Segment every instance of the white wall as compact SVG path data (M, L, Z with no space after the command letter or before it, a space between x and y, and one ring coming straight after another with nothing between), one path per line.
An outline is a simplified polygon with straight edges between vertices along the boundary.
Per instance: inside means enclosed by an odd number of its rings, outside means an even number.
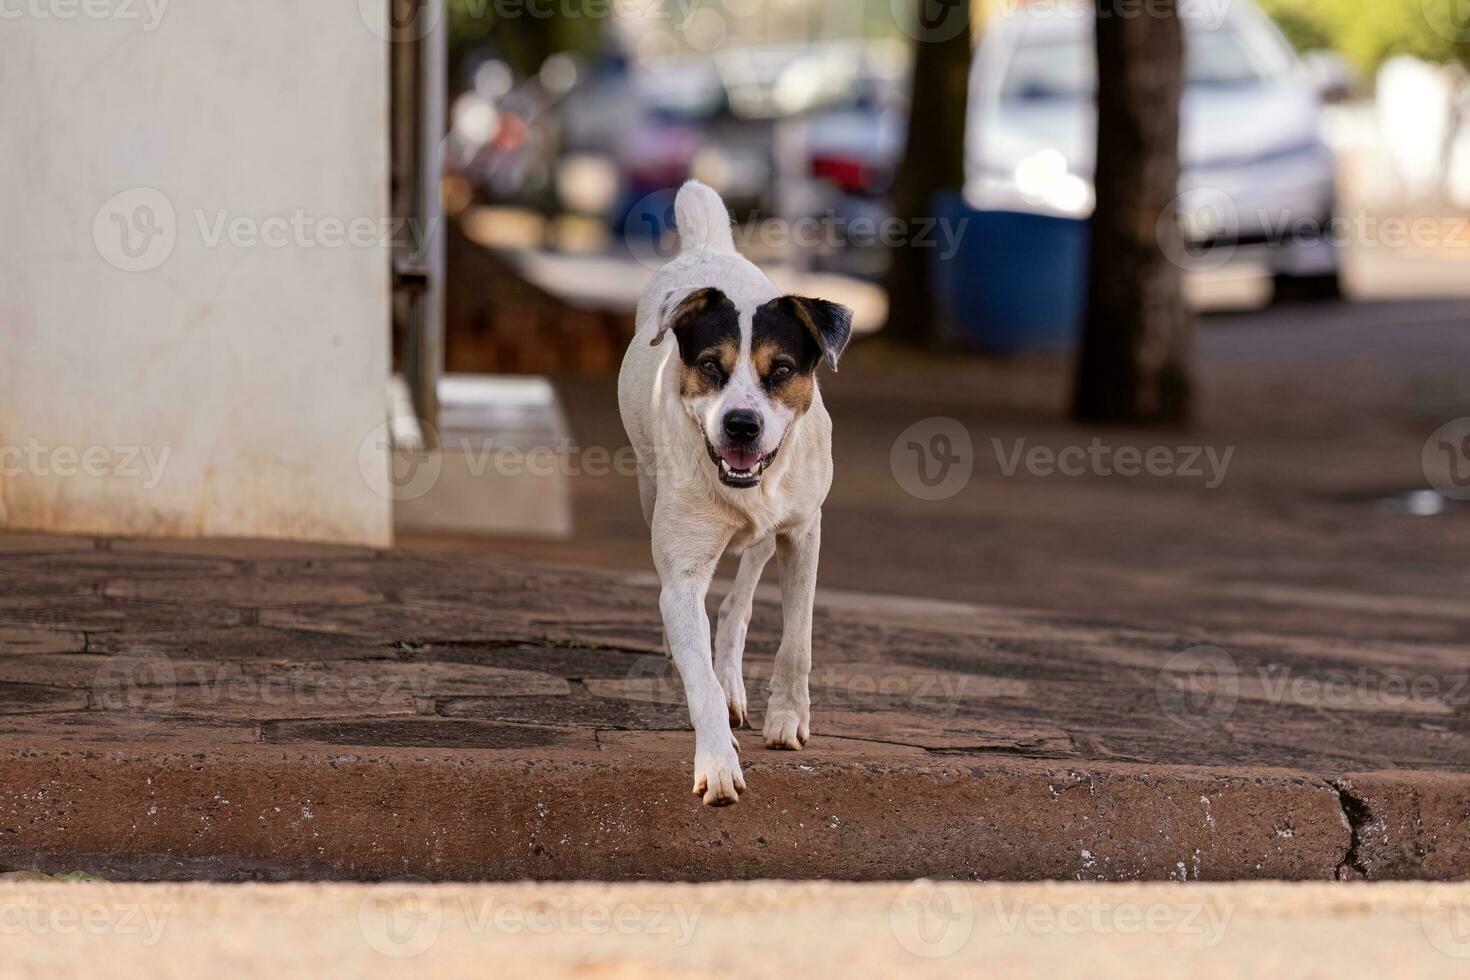
M384 387L388 372L388 253L382 244L350 244L329 219L378 231L387 213L387 45L364 19L377 17L374 0L0 0L0 526L97 533L268 536L387 544L391 536L390 502L371 489L360 468L359 447L384 417ZM362 459L369 472L388 463L374 438ZM124 254L118 219L131 223L137 258ZM250 228L287 237L283 248L248 239ZM221 216L241 229L210 242ZM164 230L146 239L139 227Z

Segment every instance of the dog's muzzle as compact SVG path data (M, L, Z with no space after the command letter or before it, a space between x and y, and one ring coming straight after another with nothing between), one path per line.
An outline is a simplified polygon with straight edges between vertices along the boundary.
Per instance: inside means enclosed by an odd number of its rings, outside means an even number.
M706 438L706 448L711 461L715 463L721 482L727 486L739 489L748 489L759 485L762 475L779 452L780 446L765 455L750 449L735 447L719 450Z

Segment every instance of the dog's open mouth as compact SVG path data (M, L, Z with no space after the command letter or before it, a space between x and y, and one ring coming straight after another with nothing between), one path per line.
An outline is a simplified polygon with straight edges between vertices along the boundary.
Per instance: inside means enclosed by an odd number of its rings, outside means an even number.
M717 450L706 438L706 448L710 458L716 465L720 480L725 485L734 488L751 488L758 485L764 472L776 456L780 447L762 455L753 450L736 448Z

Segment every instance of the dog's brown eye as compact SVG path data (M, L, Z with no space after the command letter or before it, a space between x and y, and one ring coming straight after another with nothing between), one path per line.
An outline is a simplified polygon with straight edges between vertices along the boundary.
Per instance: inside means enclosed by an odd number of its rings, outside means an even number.
M714 378L719 378L722 374L722 370L719 362L711 358L707 358L699 361L699 366L702 371Z
M770 380L777 381L783 381L791 375L793 370L791 366L786 364L778 364L771 372L769 376Z

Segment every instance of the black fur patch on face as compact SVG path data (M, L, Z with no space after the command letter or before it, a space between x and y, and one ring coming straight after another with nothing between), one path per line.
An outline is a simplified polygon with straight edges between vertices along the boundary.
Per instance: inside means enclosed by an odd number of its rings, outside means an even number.
M787 295L768 302L757 309L753 323L755 344L760 343L763 322L767 331L789 350L799 350L810 357L810 365L804 358L799 361L803 371L810 372L823 358L834 371L850 337L852 313L848 308L825 300ZM805 338L800 342L791 336L793 329Z
M721 389L734 369L740 346L739 313L731 300L717 288L704 288L691 293L669 315L664 329L673 331L679 347L681 361L680 390L685 397L696 397Z
M792 308L792 301L789 297L772 301L757 309L753 317L751 359L763 387L774 400L784 403L797 415L802 415L811 405L814 389L814 370L822 355L819 345L809 329Z
M752 318L752 356L763 349L771 353L768 357L778 353L784 355L792 361L799 373L811 374L822 355L819 344L798 314L792 297L781 297L770 301L757 308ZM764 378L766 372L758 372Z
M691 292L671 311L667 313L663 325L653 340L655 345L661 341L665 333L672 329L679 345L681 357L689 366L696 363L702 351L733 343L738 351L740 340L738 312L732 301L719 289L708 287Z

